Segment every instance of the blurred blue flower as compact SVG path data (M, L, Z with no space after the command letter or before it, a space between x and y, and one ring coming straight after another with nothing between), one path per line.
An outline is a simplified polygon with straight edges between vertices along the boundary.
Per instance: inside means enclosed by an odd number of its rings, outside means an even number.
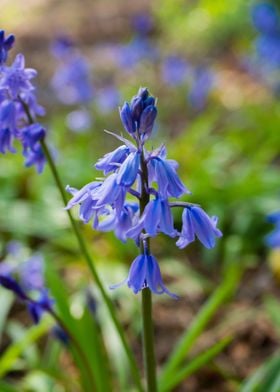
M199 111L203 109L207 103L207 99L211 90L213 86L214 80L213 74L207 67L200 67L196 68L194 72L192 84L190 90L188 94L188 100L193 108Z
M92 125L92 118L89 111L85 109L79 109L71 112L67 115L66 122L70 130L77 133L81 133L86 131L89 130Z
M266 244L270 247L275 248L280 248L280 211L279 211L269 215L268 216L267 218L269 222L275 224L275 228L272 233L271 233L265 237Z
M62 35L60 36L59 36L52 42L51 47L51 52L56 58L60 59L64 57L72 54L75 47L74 43L71 38L66 35Z
M272 3L266 2L262 2L252 6L251 12L253 25L258 30L259 34L255 41L255 46L257 57L259 60L259 67L264 75L264 79L267 79L266 72L269 72L269 70L262 69L264 64L269 65L273 68L279 68L280 64L280 15L276 7Z
M111 85L103 87L101 90L100 89L96 95L96 100L98 107L99 111L102 113L109 113L116 109L118 106L120 102L120 94L118 90L115 86Z
M23 145L23 154L25 158L25 166L30 166L35 165L39 174L43 170L45 162L44 154L40 144L41 140L45 137L45 129L39 124L36 123L36 116L44 114L44 109L37 102L34 92L35 88L32 84L30 80L36 76L37 72L33 69L25 68L25 60L23 54L18 54L11 66L2 66L0 76L0 152L5 153L8 151L15 152L13 145L14 138L20 140ZM1 51L1 42L5 44L4 36L4 32L0 30L0 53ZM12 45L14 38L9 40L9 45ZM36 124L30 124L35 122Z
M118 61L120 68L125 69L130 69L134 67L140 63L144 61L150 61L152 62L156 60L158 56L158 52L154 45L145 37L141 36L137 36L127 44L120 46L118 52Z
M280 23L279 25L280 20L279 15L276 8L273 4L266 2L262 2L260 3L254 4L251 10L251 14L253 23L255 27L260 33L272 35L271 34L279 33Z
M93 98L93 89L91 79L90 69L88 64L85 58L78 54L74 54L61 64L54 75L52 79L52 86L55 92L58 99L64 104L70 105L77 104L86 104L90 102Z
M209 217L201 207L195 206L191 206L183 209L182 220L182 230L179 238L176 245L181 249L187 246L187 245L195 240L195 236L199 237L198 238L205 247L209 249L215 247L215 241L216 237L221 237L222 235L221 231L216 227L218 221L217 217Z
M25 68L25 60L23 54L18 54L15 59L13 63L10 67L5 67L5 69L1 76L0 81L0 89L8 90L13 99L16 99L20 93L29 92L35 89L33 85L31 84L30 80L34 78L37 74L36 70L29 68Z
M7 37L5 37L5 32L4 30L0 30L0 66L4 64L6 62L8 55L8 51L12 48L15 41L15 39L14 35L10 35Z
M181 57L173 55L170 55L163 60L161 67L161 76L164 82L169 85L172 86L176 86L180 85L185 82L190 69L190 67L186 60Z
M134 15L132 19L132 26L136 32L140 35L145 35L149 33L152 29L154 24L151 15L147 13L141 13Z

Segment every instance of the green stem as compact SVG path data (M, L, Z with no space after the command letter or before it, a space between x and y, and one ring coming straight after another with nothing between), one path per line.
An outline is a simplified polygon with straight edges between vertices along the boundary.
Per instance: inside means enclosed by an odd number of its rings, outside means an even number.
M156 363L154 347L154 336L152 314L152 297L151 292L149 288L142 289L142 306L143 328L143 348L145 369L147 382L147 392L156 392L157 390L156 367Z
M112 320L118 333L127 356L130 364L132 375L139 391L143 392L143 390L140 373L136 361L127 342L121 325L116 316L113 304L110 299L105 290L94 265L94 263L89 253L85 242L81 233L78 225L72 215L71 211L67 209L67 212L72 228L77 239L80 250L84 257L93 277L110 314ZM49 165L56 184L65 205L67 205L67 197L58 172L54 162L47 146L45 140L41 140L41 145ZM27 104L19 97L19 100L22 104L30 123L35 123L32 117Z
M143 333L143 347L144 365L146 377L147 387L147 392L157 392L156 362L155 354L154 341L154 335L152 313L152 297L151 292L149 288L142 289L142 311ZM146 206L149 201L149 193L147 192L148 186L148 173L147 166L145 161L143 151L141 157L141 164L142 176L140 204L140 214L142 214ZM146 240L146 244L145 246L142 240L141 244L141 253L145 252L150 253L150 248L149 239Z

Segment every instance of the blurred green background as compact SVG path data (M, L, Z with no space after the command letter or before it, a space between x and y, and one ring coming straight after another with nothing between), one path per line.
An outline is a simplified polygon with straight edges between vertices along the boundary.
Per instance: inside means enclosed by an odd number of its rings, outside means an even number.
M117 106L132 97L140 86L147 86L152 94L158 98L158 117L155 135L150 142L150 147L166 144L169 158L178 160L180 176L192 193L183 200L201 204L210 215L217 215L223 236L212 251L204 250L200 243L192 244L180 252L174 242L162 236L152 242L153 252L161 262L164 277L170 288L182 297L177 303L165 297L156 298L155 317L159 361L164 360L179 333L189 322L206 296L222 278L224 270L232 263L238 263L245 271L237 297L217 318L209 334L211 340L232 321L227 319L232 312L245 323L232 322L237 337L229 350L207 371L186 381L177 391L232 391L274 351L279 341L277 329L269 317L262 298L279 293L278 284L280 265L280 257L276 250L269 255L263 239L272 228L266 221L266 214L279 209L279 190L280 114L277 72L273 69L273 78L261 77L257 62L252 66L250 60L256 58L255 43L258 33L251 20L251 8L256 2L241 0L230 2L219 0L158 0L152 1L98 0L66 1L42 0L10 1L0 0L0 27L16 35L17 40L11 56L19 52L24 53L27 66L39 70L36 82L39 101L48 111L42 122L48 126L48 143L52 146L63 182L79 188L101 174L92 167L97 159L120 144L102 130L122 132ZM89 286L99 305L99 299L80 256L58 193L48 168L39 176L33 168L25 169L21 154L0 155L0 239L2 260L7 256L7 244L13 239L22 242L29 252L43 252L46 261L65 284L72 305L70 309L73 317L79 319L83 313L85 288ZM61 34L71 38L88 63L93 89L93 100L85 106L93 122L89 129L79 132L71 130L66 119L70 111L85 108L84 104L62 105L51 86L51 80L60 62L50 52L51 43ZM96 233L87 225L82 229L106 286L124 279L137 250L132 241L122 245L111 233ZM110 293L115 300L136 352L140 358L139 339L140 322L137 298L125 287ZM9 310L9 319L1 342L4 349L12 339L11 326L18 322L24 328L30 324L14 304ZM163 66L171 55L185 63L180 72L180 62L176 64L182 77L177 84L170 83L163 77ZM110 334L108 316L99 308L102 328L117 358L120 351L114 334ZM114 86L118 99L108 110L99 101L99 96L107 86ZM195 84L195 78L200 69L209 70L211 80ZM202 89L202 104L196 105L190 100L193 89ZM26 358L16 377L23 378L33 365ZM67 389L37 389L31 386L20 390L62 391ZM141 15L145 28L137 26ZM179 228L180 216L175 215L175 223Z

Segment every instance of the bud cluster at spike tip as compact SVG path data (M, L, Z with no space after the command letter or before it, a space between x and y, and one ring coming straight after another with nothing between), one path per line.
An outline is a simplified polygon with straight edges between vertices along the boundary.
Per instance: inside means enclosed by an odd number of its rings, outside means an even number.
M169 201L169 197L178 198L190 192L181 181L177 173L178 165L176 161L167 158L167 148L163 145L149 152L144 146L145 142L151 137L154 124L157 115L156 100L149 93L148 88L140 88L137 95L133 97L130 103L125 102L120 111L120 117L124 128L131 139L109 133L125 143L98 160L95 167L103 172L106 177L101 181L94 181L78 189L69 186L65 188L73 196L68 203L66 210L79 204L79 217L85 223L92 222L92 226L95 230L104 231L114 231L115 235L124 242L132 238L143 251L133 262L127 279L123 282L135 293L147 287L155 294L166 293L174 297L164 285L157 260L145 246L146 238L155 236L162 233L174 238L178 237L176 244L181 249L197 239L207 248L214 248L216 238L221 237L222 233L217 227L217 217L211 217L199 206L189 203ZM183 207L182 218L182 226L180 232L175 228L172 212L172 207ZM143 192L149 196L144 208L140 208L140 202ZM120 286L116 284L113 288ZM143 164L145 169L143 174Z
M40 142L45 137L46 131L44 127L36 121L36 117L44 115L44 108L37 103L35 92L35 88L31 82L37 73L34 69L26 68L23 54L17 54L12 64L7 66L8 54L14 43L15 39L13 35L9 35L6 39L4 30L0 30L0 153L5 154L7 151L15 153L14 141L17 140L21 143L23 148L22 153L25 159L25 166L27 167L35 165L39 173L42 173L45 163L45 157Z

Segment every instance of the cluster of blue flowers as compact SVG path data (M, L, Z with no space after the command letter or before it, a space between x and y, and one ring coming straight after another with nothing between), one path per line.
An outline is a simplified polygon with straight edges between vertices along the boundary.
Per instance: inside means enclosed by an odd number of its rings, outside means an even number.
M252 20L255 27L258 31L259 35L256 39L255 44L257 53L259 58L262 63L264 62L269 65L273 67L279 68L280 64L280 14L275 5L270 2L265 1L255 4L252 8Z
M12 47L15 40L13 34L6 38L3 29L0 32L0 152L4 154L8 151L15 152L14 143L15 138L21 142L23 149L23 155L25 158L25 164L27 167L35 165L39 173L43 170L45 159L40 142L45 136L46 132L43 126L35 121L37 115L40 116L44 115L44 110L37 102L34 92L35 89L30 80L36 76L36 70L25 67L25 60L22 54L17 55L12 65L9 67L6 63L9 51ZM28 106L28 113L25 111Z
M76 205L80 205L79 216L84 223L92 222L94 229L102 231L114 231L116 236L124 242L131 237L140 248L142 253L132 263L128 277L125 281L130 288L136 293L146 287L156 294L166 293L172 295L164 285L158 264L154 256L150 254L148 243L150 238L163 233L173 238L178 237L177 246L182 249L197 238L208 248L212 248L215 244L215 239L222 235L217 226L217 218L208 216L200 206L182 202L170 201L169 198L178 198L191 192L184 186L177 173L178 165L176 161L168 159L165 145L149 152L145 147L146 141L150 138L157 115L157 111L155 98L151 96L146 88L140 88L138 94L132 98L131 103L125 102L120 111L120 115L122 123L131 140L115 135L124 144L97 161L95 167L103 172L106 177L101 181L93 181L78 190L69 186L65 189L73 195L66 208L69 209ZM183 207L181 232L175 229L171 209L175 207Z

